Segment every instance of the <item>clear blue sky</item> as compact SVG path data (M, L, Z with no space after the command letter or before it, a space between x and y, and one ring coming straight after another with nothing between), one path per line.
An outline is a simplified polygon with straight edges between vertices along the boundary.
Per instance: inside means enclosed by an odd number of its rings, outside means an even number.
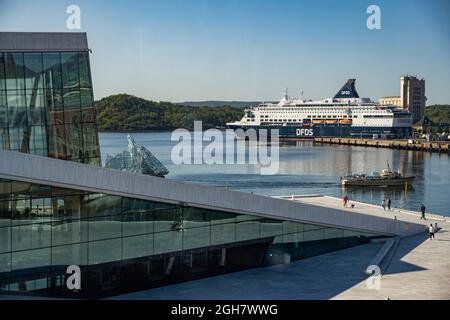
M356 78L359 95L377 99L383 95L399 95L399 79L402 74L412 74L426 79L428 103L450 103L450 1L410 0L397 1L389 0L318 1L284 0L182 0L147 1L119 0L115 1L53 0L0 0L0 31L66 31L67 6L74 3L81 7L81 31L87 32L90 47L93 51L91 61L96 99L111 94L124 92L155 100L177 101L214 99L221 100L278 100L287 86L292 96L299 96L302 89L305 97L318 99L332 96L348 78ZM366 29L367 8L371 3L381 7L382 30Z

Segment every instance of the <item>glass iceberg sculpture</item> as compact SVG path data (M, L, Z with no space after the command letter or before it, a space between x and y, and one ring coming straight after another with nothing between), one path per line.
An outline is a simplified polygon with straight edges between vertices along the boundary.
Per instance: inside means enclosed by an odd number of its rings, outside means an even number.
M128 143L128 151L125 151L113 157L108 155L105 161L105 167L141 174L163 177L169 173L167 169L149 150L135 142L130 135L127 135Z

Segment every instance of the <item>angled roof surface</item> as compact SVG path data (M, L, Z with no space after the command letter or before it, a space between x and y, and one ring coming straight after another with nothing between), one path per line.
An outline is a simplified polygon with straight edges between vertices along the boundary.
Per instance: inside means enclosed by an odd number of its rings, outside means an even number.
M86 33L72 32L0 32L0 51L4 51L11 52L16 51L20 52L29 51L89 51Z

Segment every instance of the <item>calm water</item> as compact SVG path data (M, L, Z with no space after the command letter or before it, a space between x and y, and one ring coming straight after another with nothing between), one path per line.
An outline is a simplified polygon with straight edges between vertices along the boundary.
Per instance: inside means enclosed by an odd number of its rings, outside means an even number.
M212 186L225 187L238 191L269 195L314 194L320 194L338 197L348 194L350 199L377 204L384 198L390 197L393 202L393 206L407 209L418 210L423 201L429 212L450 216L450 160L447 154L442 155L408 151L331 145L315 146L311 142L305 141L291 143L280 146L280 169L277 175L268 176L260 175L258 165L174 165L170 159L171 149L176 143L170 141L170 132L133 133L132 135L136 142L146 147L169 169L170 173L166 178ZM338 182L341 176L351 172L362 172L371 173L385 168L388 161L393 170L400 170L403 174L416 176L413 186L406 190L402 187L389 188L343 189ZM107 154L114 155L127 149L126 133L100 133L100 141L103 161Z

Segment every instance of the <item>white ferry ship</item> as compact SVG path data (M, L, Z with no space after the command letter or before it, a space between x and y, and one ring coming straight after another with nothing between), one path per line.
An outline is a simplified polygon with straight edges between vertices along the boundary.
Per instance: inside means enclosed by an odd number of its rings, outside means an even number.
M227 128L240 129L269 129L279 129L279 136L283 138L343 137L378 138L406 138L410 136L412 124L412 116L407 110L392 106L382 106L372 101L368 98L360 98L355 88L355 79L349 79L334 97L318 101L291 99L286 94L279 103L263 103L257 106L245 110L245 114L240 121L227 123Z

